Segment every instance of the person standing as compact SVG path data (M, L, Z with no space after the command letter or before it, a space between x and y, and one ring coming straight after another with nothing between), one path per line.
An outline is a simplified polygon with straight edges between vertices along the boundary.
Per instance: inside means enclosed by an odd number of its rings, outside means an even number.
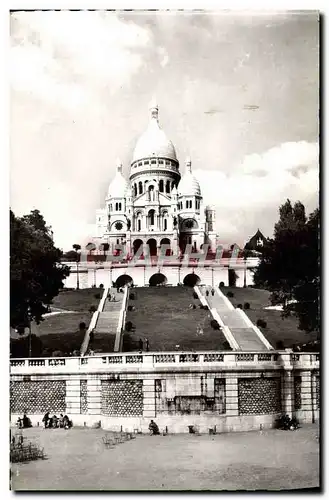
M145 339L146 345L146 352L149 352L149 342L148 338Z
M143 349L143 341L140 337L139 342L139 350L142 351Z

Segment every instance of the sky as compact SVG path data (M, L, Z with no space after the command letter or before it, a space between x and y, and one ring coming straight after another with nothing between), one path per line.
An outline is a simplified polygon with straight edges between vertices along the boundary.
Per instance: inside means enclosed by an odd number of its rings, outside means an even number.
M262 13L210 12L199 13L145 12L32 11L11 13L10 80L10 205L15 214L21 215L38 208L54 231L55 244L66 251L75 243L86 244L94 234L95 210L104 206L107 188L115 173L117 158L122 160L124 176L128 177L132 155L137 139L146 129L149 117L148 106L153 96L158 100L160 125L175 146L183 175L185 158L191 156L193 174L199 179L205 203L216 207L216 229L222 242L243 244L259 229L267 236L271 236L278 217L278 207L288 198L303 201L308 213L318 206L319 174L318 158L319 154L319 26L317 12Z

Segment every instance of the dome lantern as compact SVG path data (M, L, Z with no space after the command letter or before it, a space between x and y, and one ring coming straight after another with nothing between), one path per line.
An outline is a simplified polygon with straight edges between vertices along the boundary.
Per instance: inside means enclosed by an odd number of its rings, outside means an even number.
M201 197L201 192L200 185L197 179L193 176L192 172L191 161L190 157L188 157L185 162L185 173L178 185L178 196L197 196Z

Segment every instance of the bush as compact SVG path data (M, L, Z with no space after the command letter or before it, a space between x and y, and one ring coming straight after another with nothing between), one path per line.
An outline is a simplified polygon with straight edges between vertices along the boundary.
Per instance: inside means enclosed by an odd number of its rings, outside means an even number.
M134 293L130 293L129 295L129 299L131 300L135 300L135 298L136 298Z
M219 284L219 288L223 288L225 285L223 281L222 280Z
M99 300L101 297L100 293L98 293L94 295L95 299Z
M201 307L205 310L209 310L209 309L208 305L204 305Z
M133 326L132 322L131 321L127 321L129 322L126 322L125 326L125 330L128 331L128 332L132 330Z
M258 319L256 323L257 327L264 328L268 327L267 326L267 322L262 319Z
M220 326L217 320L213 319L212 319L210 323L212 328L215 330L219 330L220 328Z
M238 304L237 307L237 308L242 309L243 308L242 304Z
M244 308L245 310L249 310L250 308L250 303L249 302L245 302L244 304Z
M79 324L79 328L80 332L81 330L85 330L86 328L86 323L84 322L80 322Z
M193 305L193 309L196 309L196 305L194 303Z
M99 286L100 289L103 289L104 287L105 286L101 283Z
M132 305L128 305L128 306L127 310L130 311L134 310L133 309L133 306Z
M228 292L227 293L227 297L232 298L234 297L234 293L230 291Z
M223 343L223 350L231 350L230 344L225 340Z
M194 299L198 299L198 296L196 292L193 292L193 297Z
M93 305L91 307L90 305L89 311L90 313L94 313L97 309L97 307Z

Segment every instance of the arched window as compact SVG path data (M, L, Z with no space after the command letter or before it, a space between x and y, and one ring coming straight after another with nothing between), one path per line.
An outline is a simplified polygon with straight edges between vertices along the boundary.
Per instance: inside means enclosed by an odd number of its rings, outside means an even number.
M137 186L135 182L134 187L134 195L136 198L137 194Z
M186 200L186 208L188 208L188 200Z
M137 224L137 231L141 231L141 221L142 220L138 219Z
M139 194L142 194L143 192L143 186L141 180L138 184L139 188Z
M118 203L115 203L115 211L118 211Z
M171 187L173 189L175 187L175 183L173 180Z
M148 215L149 221L149 225L152 226L154 225L155 221L155 212L154 210L150 210Z
M161 193L164 192L164 181L161 179L159 182L159 190Z
M165 218L164 221L164 231L168 230L167 229L167 218Z
M169 179L166 183L166 193L170 193L170 182Z

